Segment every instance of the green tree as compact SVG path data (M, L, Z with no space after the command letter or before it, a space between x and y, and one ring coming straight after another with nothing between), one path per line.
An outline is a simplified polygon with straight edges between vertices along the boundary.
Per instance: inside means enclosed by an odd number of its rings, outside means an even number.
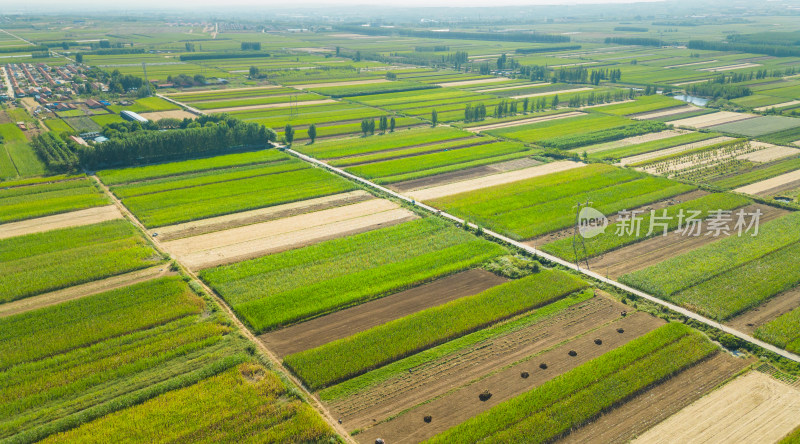
M386 116L381 116L379 122L379 127L381 132L385 134L387 130L388 126L388 120Z
M555 109L558 107L559 103L559 99L558 95L555 95L552 100L551 108Z
M249 75L250 79L255 79L259 77L259 68L255 66L251 66L249 69Z
M438 121L438 112L434 109L431 114L431 122L433 127L435 127L437 125Z
M294 139L294 133L295 131L291 124L286 124L285 128L284 129L284 136L288 144L291 145Z
M75 55L75 59L76 63L80 64L83 63L83 55L82 53L78 53Z
M312 144L314 143L317 135L317 130L315 124L311 124L308 129L308 136Z
M389 124L390 132L394 132L396 125L395 117L391 117Z

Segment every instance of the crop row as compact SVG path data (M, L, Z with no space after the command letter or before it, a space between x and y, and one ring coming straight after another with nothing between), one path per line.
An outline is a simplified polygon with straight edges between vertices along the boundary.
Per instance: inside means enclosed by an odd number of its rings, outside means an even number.
M389 92L399 92L417 90L425 90L439 87L428 85L413 81L400 81L395 81L354 85L333 86L325 87L313 87L312 90L320 94L337 98L342 97L351 97L355 96L377 94Z
M751 201L744 196L718 193L704 196L696 199L670 206L662 210L655 212L656 220L652 219L650 212L645 212L637 216L640 230L627 230L632 226L630 221L618 222L609 225L603 233L589 239L584 240L586 250L585 254L581 247L578 252L577 260L583 260L653 237L675 230L682 221L679 215L684 214L688 216L690 211L701 211L696 217L700 219L706 219L711 211L722 210L732 210L747 205ZM574 259L573 242L571 238L563 238L541 246L541 250L565 259ZM649 231L652 223L653 231Z
M379 151L375 153L370 153L342 158L334 159L326 162L330 165L340 167L344 167L383 161L406 157L410 157L415 155L432 153L451 149L467 147L493 142L494 139L475 137L468 137L470 138L457 139L436 143L393 149L385 151Z
M628 115L641 113L679 106L687 103L670 97L655 94L657 95L644 96L637 99L633 102L610 105L596 108L595 111L616 115Z
M268 180L262 177L252 177L211 184L171 190L123 199L124 203L147 227L156 227L242 211L255 209L353 190L355 185L320 169L314 168L307 168L268 176Z
M542 140L537 143L541 146L563 150L594 144L618 140L626 138L654 132L662 131L668 128L666 125L660 122L640 121L622 126L608 129L561 136Z
M439 306L433 307L316 348L287 356L284 360L285 364L301 377L313 389L319 389L353 377L370 370L492 324L509 317L547 304L587 286L585 282L574 276L558 270L543 270L538 273L494 287L476 295L461 298Z
M712 185L727 189L732 189L771 178L782 174L800 169L800 156L791 158L765 164L756 167L746 172L714 181Z
M88 179L77 181L29 186L0 191L0 223L11 222L60 213L104 205L109 203L108 199L102 194L97 189ZM41 186L46 191L38 192Z
M456 171L513 160L540 154L542 150L534 149L516 151L511 153L492 157L485 157L459 163L451 164L415 171L383 177L375 180L375 183L382 184L387 184L394 183Z
M156 254L126 221L121 220L80 227L63 229L0 240L0 288L0 302L6 302L139 269L155 264L159 259Z
M536 123L514 127L498 129L489 131L490 134L497 136L517 139L526 142L535 142L562 136L567 136L584 132L587 128L591 128L597 131L616 127L630 123L631 121L622 117L612 116L608 116L597 113L590 114L564 119Z
M501 246L474 237L432 217L322 243L261 258L203 271L200 276L213 287L256 332L262 332L361 302L381 297L423 282L472 267L506 252Z
M557 377L524 394L506 401L431 439L428 443L465 442L549 442L595 417L605 410L648 387L661 381L715 352L717 348L701 336L681 324L668 324Z
M289 159L288 155L276 150L261 150L257 151L224 155L213 157L144 166L100 171L96 173L106 185L113 185L180 175L233 167L256 164Z
M735 234L678 256L670 258L653 266L622 276L621 281L661 297L666 297L707 280L724 272L751 261L790 244L800 241L800 232L796 228L800 217L800 213L793 213L761 225L757 236L752 236L752 231L740 237Z
M291 102L298 102L322 100L328 98L319 94L307 93L298 93L294 95L273 96L269 96L253 98L240 98L229 100L217 100L202 102L196 102L192 103L192 107L202 110L211 110L223 108L231 108L261 105L284 104L288 107Z
M315 124L316 127L317 139L336 136L355 135L363 132L360 120L359 122L343 123L344 124L335 122L329 123ZM395 117L396 131L406 127L424 123L420 120L412 117ZM294 142L304 140L308 140L306 127L302 129L295 127ZM274 128L279 137L284 135L283 128Z
M443 166L468 162L475 160L500 156L530 150L524 144L512 142L497 142L456 149L451 149L433 153L423 154L415 156L389 160L345 168L348 172L367 179L381 178L435 168Z
M758 328L754 334L758 338L784 348L795 353L800 353L800 307L795 309Z
M300 147L297 149L305 154L321 159L330 159L402 148L469 137L472 134L450 127L416 129L356 139L349 139L325 141Z
M588 153L589 158L594 158L606 160L616 160L631 156L657 151L664 149L709 139L719 135L712 133L692 132L673 137L616 148ZM587 150L591 150L590 146Z
M169 97L179 101L189 103L201 101L222 100L226 99L243 98L278 95L298 92L297 89L284 87L269 87L265 88L250 88L238 90L211 90L201 93L198 92L170 94Z

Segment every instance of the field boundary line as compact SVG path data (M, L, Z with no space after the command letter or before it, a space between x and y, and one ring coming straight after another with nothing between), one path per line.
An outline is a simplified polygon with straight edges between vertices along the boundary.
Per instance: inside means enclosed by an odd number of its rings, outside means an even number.
M246 327L233 311L231 307L193 271L187 267L177 259L171 256L158 239L150 235L148 230L109 189L95 174L91 176L95 180L102 190L128 219L140 230L158 252L165 256L169 256L175 263L179 264L183 272L200 285L228 316L246 338L257 347L270 362L274 370L293 383L302 393L307 402L316 410L345 442L352 444L357 444L345 428L335 420L330 412L317 397L312 394L302 383L302 382L284 367L282 361L261 341Z
M603 276L573 263L554 256L482 227L484 234L523 250L529 253L580 273L616 288L667 308L690 319L697 321L743 340L790 360L800 363L800 356L767 343L747 334L689 310ZM327 169L340 175L390 195L414 206L428 211L460 224L464 224L475 229L480 228L473 223L469 223L453 215L376 184L335 167L326 164L318 160L288 148L284 147L285 151L303 160Z

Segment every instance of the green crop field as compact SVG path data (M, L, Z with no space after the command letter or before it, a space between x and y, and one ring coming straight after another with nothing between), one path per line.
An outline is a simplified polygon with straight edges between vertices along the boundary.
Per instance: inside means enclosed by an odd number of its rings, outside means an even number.
M158 263L162 260L138 233L131 224L124 220L118 220L91 225L61 229L0 240L0 302L7 302L147 267Z
M188 103L217 100L223 100L239 98L249 98L278 95L284 95L298 92L297 89L284 87L268 87L258 88L254 87L240 90L229 90L223 89L215 90L199 91L188 93L181 93L169 94L168 97L182 102Z
M759 165L746 172L717 180L712 182L712 185L726 189L732 189L760 181L789 172L800 169L800 157L793 157L788 159L784 159L777 161Z
M61 182L36 184L5 189L0 189L0 223L11 222L109 204L108 198L103 195L88 178L79 178ZM12 184L0 182L4 187Z
M344 238L332 240L318 244L265 257L203 271L199 275L229 303L237 314L256 332L262 332L396 292L417 284L472 267L506 252L501 246L477 238L434 218L427 218Z
M19 176L25 177L44 174L45 168L40 160L31 147L24 133L13 123L8 123L4 124L0 124L0 138L2 138L2 146L7 152L13 162L15 169Z
M622 116L660 110L673 107L682 106L686 104L685 102L665 96L659 95L652 95L639 98L632 102L627 103L616 104L593 108L593 111Z
M47 128L54 132L59 134L63 132L73 132L72 128L65 122L61 119L55 118L50 118L43 121Z
M592 131L576 134L564 135L537 141L538 144L545 147L566 150L593 144L619 140L627 138L655 132L659 132L667 129L666 125L660 122L642 121L638 121L621 126L602 130Z
M312 145L298 146L297 150L305 154L321 159L332 159L398 149L413 146L466 138L473 134L451 127L438 127L436 128L423 128L400 131L355 139L344 139L318 142Z
M627 208L632 208L689 191L695 187L660 178L656 178L630 170L621 169L608 165L594 164L583 167L502 185L433 200L430 204L518 240L527 239L569 226L574 220L574 206L576 202L593 201L592 206L605 214L611 214Z
M287 356L283 361L314 390L345 380L404 357L515 315L547 304L589 285L574 276L557 270L543 270L538 273L494 287L476 295L466 297L435 307L427 309L319 347Z
M678 216L681 211L700 211L697 217L703 219L709 217L709 212L719 210L733 210L749 204L750 200L744 196L718 193L720 194L711 194L692 200L673 205L659 211L644 213L640 215L641 229L638 233L634 231L628 232L629 223L617 222L609 225L603 234L584 240L586 251L578 250L577 261L593 257L646 239L664 234L664 226L656 224L666 221L666 230L671 231L677 229L680 220ZM541 246L541 250L559 257L570 260L576 260L572 238L563 238ZM665 218L659 223L658 218ZM652 219L653 213L657 219ZM653 229L651 233L651 221Z
M756 337L763 340L796 353L800 352L800 307L793 310L758 328L755 333Z
M412 81L395 81L391 82L386 82L355 85L334 86L324 87L313 87L312 90L316 93L337 98L393 92L397 92L419 90L425 90L435 88L434 86Z
M179 106L158 97L148 97L135 100L131 106L114 105L108 106L108 109L115 113L119 114L120 111L127 110L138 113L145 112L150 112L174 110L180 110Z
M90 119L95 122L98 126L103 127L106 125L113 123L117 123L124 122L123 118L116 114L104 114L102 115L98 115L90 116Z
M779 133L783 131L798 129L800 126L800 119L780 116L765 116L714 126L709 129L716 131L754 137L767 135L773 133Z
M619 116L608 116L596 113L586 115L552 121L548 121L513 127L493 130L487 132L492 135L520 140L524 142L537 142L542 140L551 139L558 137L575 135L583 132L590 128L595 131L599 131L627 125L632 123L632 121Z
M627 157L657 151L664 149L705 140L719 136L719 133L711 133L692 132L668 138L637 144L618 147L604 148L612 143L574 149L573 152L580 154L586 151L589 159L617 160Z
M431 443L474 442L526 442L543 443L548 442L595 417L605 410L685 369L717 351L716 347L701 335L681 324L669 324L552 379L524 394L506 401L427 441Z
M252 98L236 98L228 100L218 100L199 102L192 102L190 106L202 110L211 110L212 113L214 109L240 107L260 105L283 104L290 107L290 102L301 102L327 99L327 97L318 94L308 93L302 93L298 92L297 94L276 96L267 96Z

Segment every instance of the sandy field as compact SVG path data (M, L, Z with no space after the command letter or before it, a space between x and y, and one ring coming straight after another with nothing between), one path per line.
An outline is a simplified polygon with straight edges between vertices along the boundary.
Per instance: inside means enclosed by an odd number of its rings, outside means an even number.
M705 128L717 125L753 118L759 116L752 114L731 112L727 111L721 111L719 112L668 122L666 123L677 126L683 126L699 128Z
M153 121L157 121L164 118L173 118L183 120L181 119L187 118L192 119L198 116L187 111L181 110L170 110L168 111L151 112L145 113L140 113L140 115Z
M731 140L733 140L733 138L725 136L714 138L682 145L657 151L642 154L634 156L627 157L620 160L620 165L628 165L662 157L663 156L669 155L682 152Z
M667 130L659 132L646 134L627 138L615 141L594 145L574 150L582 153L584 151L590 154L605 151L622 147L640 144L673 137L688 133L690 131L682 130Z
M169 271L168 263L141 270L59 290L3 304L0 304L0 318L17 314L89 296L161 277L176 274Z
M716 67L711 67L707 68L699 69L699 71L712 72L719 72L740 69L750 68L762 66L761 64L753 63L742 63L738 64Z
M442 197L476 190L497 185L506 184L534 177L567 170L584 166L584 164L571 161L558 161L524 169L507 172L445 185L423 189L407 193L411 197L420 201L430 200Z
M299 247L349 234L366 231L415 218L414 213L401 208L395 203L380 199L373 200L311 213L176 240L162 244L169 253L180 258L191 269L200 269L238 261Z
M483 84L500 82L510 80L512 79L501 77L496 77L492 78L460 81L438 83L437 85L444 87L451 87L466 86Z
M537 93L527 94L509 97L512 99L521 99L535 97L546 96L560 94L564 94L576 92L586 91L594 89L590 87L582 87L578 88L568 89L566 90L554 91Z
M383 79L373 79L371 80L363 80L351 81L337 82L317 83L313 84L293 85L289 85L293 88L302 90L305 89L309 89L327 87L358 85L370 84L383 83L389 82L391 80Z
M753 195L764 194L768 194L771 190L776 189L790 183L800 180L800 170L787 173L768 179L748 185L736 189L733 191Z
M371 194L362 190L355 191L327 196L259 209L210 218L159 228L153 231L158 233L158 239L164 242L180 238L204 234L288 217L369 200L374 198Z
M517 126L560 119L579 116L585 114L580 112L566 112L568 113L557 114L530 118L485 125L466 128L469 131L477 133L484 131Z
M695 111L701 109L693 105L686 105L671 108L648 112L635 114L635 115L628 116L638 120L646 120L659 118Z
M115 205L111 205L97 207L64 213L48 216L3 224L0 225L0 239L4 239L12 237L64 228L94 224L110 220L122 218L122 215Z
M795 155L800 154L800 150L793 148L784 146L780 146L758 141L751 141L750 143L751 147L759 150L753 152L737 156L738 159L749 160L755 162L768 162Z
M302 101L294 103L287 102L248 106L224 108L218 108L211 110L207 110L210 112L218 113L238 111L249 110L279 108L288 107L291 105L301 106L325 104L330 103L336 103L337 101L333 99L324 99L320 100Z
M800 425L800 391L763 373L754 371L729 383L720 389L703 398L651 429L633 442L637 444L678 443L736 443L777 442Z
M772 105L764 106L756 108L753 109L756 111L765 111L774 108L776 109L795 105L800 104L800 100L792 100L794 101L785 102Z

